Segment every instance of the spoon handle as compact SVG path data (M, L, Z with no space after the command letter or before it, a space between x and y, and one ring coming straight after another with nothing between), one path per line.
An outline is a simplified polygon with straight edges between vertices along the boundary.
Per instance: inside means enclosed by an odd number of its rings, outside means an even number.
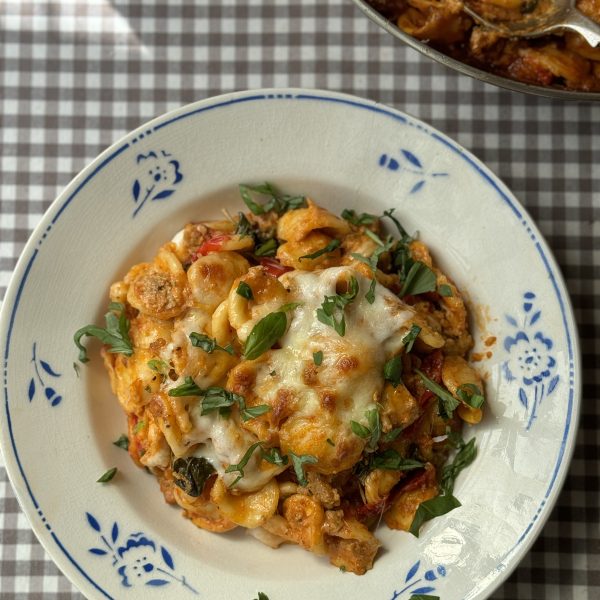
M560 25L561 28L572 30L578 33L593 47L600 45L600 25L577 10L571 10L564 20Z

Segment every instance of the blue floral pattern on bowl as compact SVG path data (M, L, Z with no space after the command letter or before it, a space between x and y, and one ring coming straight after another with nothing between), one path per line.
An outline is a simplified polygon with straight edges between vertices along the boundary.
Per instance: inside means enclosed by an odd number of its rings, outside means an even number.
M390 600L396 600L402 597L408 598L411 596L421 594L425 595L430 594L436 590L435 581L441 577L445 577L447 573L446 568L442 565L438 565L434 568L425 571L423 575L419 575L421 568L421 561L419 560L413 564L406 574L404 582L405 586L400 590L394 592Z
M36 348L37 345L34 341L32 349L32 357L31 361L34 366L34 375L30 380L28 388L28 396L30 403L34 398L37 391L37 387L36 382L44 392L46 398L52 407L57 406L62 400L62 396L51 385L47 385L41 373L53 378L58 378L62 375L55 371L48 362L38 358Z
M526 429L529 430L537 417L537 411L543 400L554 392L559 382L559 375L555 373L557 362L551 351L554 345L552 340L545 335L540 325L542 310L537 307L535 293L528 291L523 294L523 299L521 325L515 317L506 314L506 322L515 329L515 333L504 338L504 347L511 357L502 364L503 372L508 382L518 381L519 385L518 395L520 402L526 411L527 418Z
M183 175L180 171L180 163L164 150L158 152L150 151L145 154L139 153L136 158L136 163L140 166L138 176L135 180L132 187L132 194L136 207L133 213L134 218L147 201L155 201L167 199L175 192L175 187L183 180Z
M99 534L102 547L97 546L89 548L89 552L97 556L110 556L112 560L112 566L116 569L122 585L129 588L138 585L144 585L156 588L168 585L174 582L178 582L190 592L196 595L199 593L186 581L184 576L179 577L174 573L175 567L173 557L165 547L157 544L142 532L132 533L124 540L117 522L113 523L109 533L103 532L99 521L90 513L86 513L87 522L91 528Z
M447 177L449 174L445 172L428 172L423 165L422 161L410 150L402 148L399 154L394 156L383 153L379 159L379 166L394 172L410 174L416 181L411 187L408 193L412 195L417 193L425 186L427 179L441 177Z

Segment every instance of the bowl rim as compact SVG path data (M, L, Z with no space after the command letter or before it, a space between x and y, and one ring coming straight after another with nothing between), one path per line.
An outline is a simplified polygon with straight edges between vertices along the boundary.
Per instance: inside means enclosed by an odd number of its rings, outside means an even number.
M525 83L488 72L460 61L449 56L416 39L403 31L392 22L368 4L367 0L352 0L367 17L394 37L405 43L425 56L432 59L446 67L467 75L485 83L494 85L503 89L531 95L578 102L593 102L600 101L600 92L589 92L565 90L534 85Z
M213 107L227 106L262 99L283 99L324 100L333 104L339 103L356 106L404 120L413 121L416 126L433 135L463 157L488 178L513 209L522 213L536 238L548 270L552 273L561 308L565 330L569 335L574 373L570 386L572 393L568 432L561 443L561 454L556 466L542 514L540 509L517 543L490 574L494 576L485 589L476 593L476 597L483 598L493 593L518 566L537 538L548 519L562 489L575 448L580 414L582 385L580 345L575 317L565 281L552 252L531 216L510 190L492 170L458 142L422 120L396 108L368 99L336 91L290 87L241 90L210 97L181 106L151 119L117 139L77 173L45 211L39 223L32 232L14 269L0 313L0 342L4 346L4 333L9 336L25 277L31 265L32 252L37 253L36 248L43 234L94 175L99 170L128 147L128 139L153 128L159 129L192 114L203 112ZM12 437L6 437L6 430L4 426L0 430L0 451L4 458L6 471L20 506L38 540L65 576L80 590L79 583L94 583L59 542L57 547L50 542L58 540L53 533L48 534L41 520L34 518L35 510L28 501L31 494ZM5 370L3 387L7 414L9 418L8 428L12 430L8 408L8 378ZM9 349L7 344L0 354L5 355L5 367Z

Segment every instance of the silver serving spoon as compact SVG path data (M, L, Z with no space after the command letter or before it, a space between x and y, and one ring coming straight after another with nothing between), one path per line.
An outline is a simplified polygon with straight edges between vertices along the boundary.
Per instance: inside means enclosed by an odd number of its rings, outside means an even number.
M578 33L593 47L600 45L600 25L581 13L575 6L575 0L550 0L553 8L538 15L531 15L519 21L507 21L497 22L488 20L476 12L465 3L463 5L464 12L470 16L477 22L492 30L498 31L510 37L525 37L532 38L541 36L564 29L572 30Z

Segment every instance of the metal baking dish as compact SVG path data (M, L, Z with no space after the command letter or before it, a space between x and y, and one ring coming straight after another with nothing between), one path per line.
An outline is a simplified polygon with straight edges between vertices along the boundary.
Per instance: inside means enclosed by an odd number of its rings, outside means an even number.
M565 100L582 101L600 101L600 92L569 91L557 88L540 86L524 83L484 71L450 57L407 34L379 13L364 0L352 0L370 19L396 38L404 42L424 55L433 59L443 65L482 81L507 89L524 93Z

